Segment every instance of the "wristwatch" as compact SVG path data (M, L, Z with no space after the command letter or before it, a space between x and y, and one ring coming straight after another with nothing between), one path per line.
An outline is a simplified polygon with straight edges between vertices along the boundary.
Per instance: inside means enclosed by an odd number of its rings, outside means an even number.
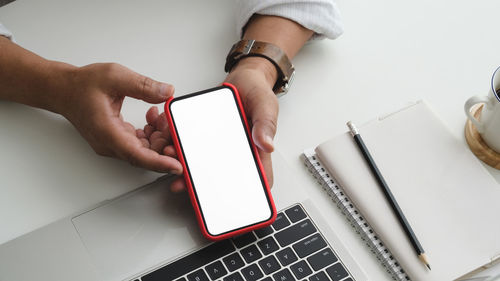
M227 56L225 66L225 71L230 72L235 65L239 62L239 60L245 57L256 56L265 58L271 62L276 67L278 74L278 78L272 90L278 95L282 95L287 92L294 78L295 70L286 54L277 46L273 44L265 42L257 41L250 39L243 39L233 45Z

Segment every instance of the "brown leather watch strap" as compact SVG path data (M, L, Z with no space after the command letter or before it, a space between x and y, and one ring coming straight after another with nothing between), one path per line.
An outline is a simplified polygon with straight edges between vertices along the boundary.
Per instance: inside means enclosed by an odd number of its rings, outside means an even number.
M226 59L225 70L226 72L230 72L240 59L250 56L256 56L266 58L276 67L278 74L278 78L272 90L277 94L286 93L293 79L294 73L295 71L293 66L285 53L277 46L270 43L251 40L241 40L233 45Z

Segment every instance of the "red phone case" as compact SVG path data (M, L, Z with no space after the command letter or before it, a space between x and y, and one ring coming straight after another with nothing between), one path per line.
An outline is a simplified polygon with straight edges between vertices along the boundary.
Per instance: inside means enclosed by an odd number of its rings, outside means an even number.
M183 167L183 174L187 186L190 199L195 211L197 220L202 233L207 239L214 240L222 240L270 225L275 221L277 214L275 206L267 179L256 147L252 139L245 112L238 92L234 85L227 83L223 83L221 87L210 89L202 92L207 92L219 89L225 87L230 89L235 96L243 121L248 138L250 141L254 156L257 162L265 187L266 194L272 211L272 215L270 219L260 223L215 236L209 233L203 219L202 213L196 197L184 156L177 133L175 128L170 109L170 105L174 99L173 96L165 102L165 111L170 131L179 160Z

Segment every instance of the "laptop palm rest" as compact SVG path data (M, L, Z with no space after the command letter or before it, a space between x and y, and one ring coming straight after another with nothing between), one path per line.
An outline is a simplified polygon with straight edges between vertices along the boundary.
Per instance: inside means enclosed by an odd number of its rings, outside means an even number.
M193 249L206 242L201 235L197 225L187 193L174 194L169 191L169 184L172 178L162 178L148 185L94 209L73 218L72 221L87 251L101 276L105 280L111 279L115 280L125 278L165 261L165 259L171 258L184 254L186 250Z

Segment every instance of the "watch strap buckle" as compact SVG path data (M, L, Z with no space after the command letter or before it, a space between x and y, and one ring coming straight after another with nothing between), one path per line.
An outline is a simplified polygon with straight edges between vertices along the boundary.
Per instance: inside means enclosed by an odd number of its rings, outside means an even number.
M249 54L255 42L255 40L251 39L252 40L248 40L240 56L245 56Z

